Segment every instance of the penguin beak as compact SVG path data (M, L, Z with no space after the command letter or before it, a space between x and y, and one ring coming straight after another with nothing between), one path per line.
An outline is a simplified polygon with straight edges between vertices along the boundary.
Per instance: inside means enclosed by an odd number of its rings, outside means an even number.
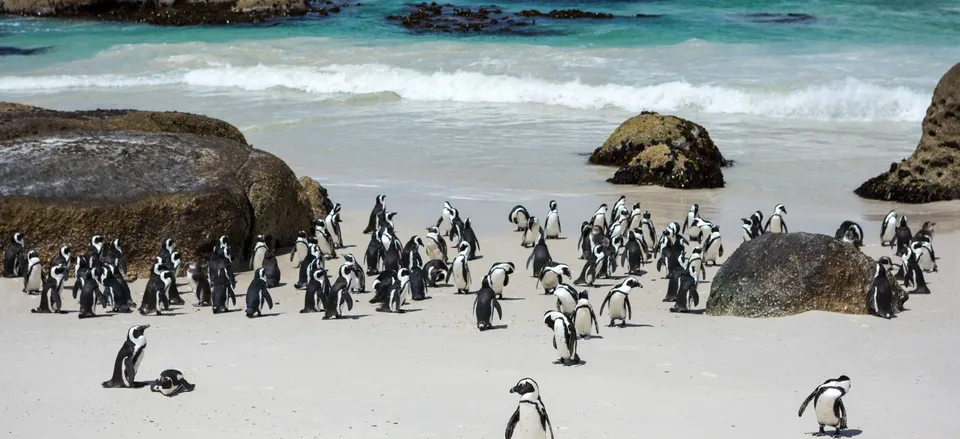
M141 329L145 330L149 328L150 326L150 324L143 324L145 325L140 325Z
M514 387L510 389L510 393L515 393L519 392L519 386L514 386Z

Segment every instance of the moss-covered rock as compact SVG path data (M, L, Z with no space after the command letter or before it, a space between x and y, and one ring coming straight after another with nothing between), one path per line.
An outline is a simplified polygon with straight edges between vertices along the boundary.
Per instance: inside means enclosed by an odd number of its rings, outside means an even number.
M617 184L657 185L672 188L717 188L725 186L721 168L730 165L710 138L705 128L690 121L673 116L666 116L655 113L645 112L622 123L611 135L603 145L595 150L588 160L592 164L621 167L608 181Z
M867 314L866 297L875 275L876 262L854 247L826 235L803 233L765 234L755 239L744 243L726 260L712 281L710 294L707 304L707 314L718 316L726 315L746 317L775 317L792 315L814 310L851 314ZM894 290L895 303L904 303L908 296L890 273L890 283Z
M934 91L932 100L922 124L922 134L919 144L912 155L899 163L892 163L888 171L869 180L856 189L855 193L864 198L911 203L921 203L960 199L960 64L956 64L941 79Z
M314 219L321 219L325 217L333 207L333 202L329 199L327 190L320 185L317 181L309 177L304 176L300 178L299 183L301 187L301 196L304 202L308 203L311 209L312 214Z
M204 259L220 235L225 235L236 248L235 257L244 258L257 234L273 235L278 245L292 245L298 230L309 228L312 212L291 169L277 157L249 146L236 128L220 120L190 114L111 110L61 112L14 104L0 104L0 231L6 234L21 230L27 234L27 247L40 251L45 262L64 244L81 253L86 250L91 236L97 234L121 241L129 269L142 276L146 275L163 239L172 236L185 260Z

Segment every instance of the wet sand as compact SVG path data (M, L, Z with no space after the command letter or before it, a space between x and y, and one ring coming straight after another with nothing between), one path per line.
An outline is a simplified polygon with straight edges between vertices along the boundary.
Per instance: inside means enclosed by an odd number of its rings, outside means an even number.
M176 307L163 316L110 315L79 321L75 312L64 315L31 315L39 299L21 294L21 279L0 279L0 337L5 353L0 357L3 431L10 438L116 437L291 438L500 438L518 399L507 391L522 377L537 379L558 438L802 438L818 429L812 412L797 418L800 402L823 380L845 374L852 378L852 391L844 399L849 415L849 436L884 438L954 438L960 428L952 419L960 378L954 346L960 345L960 324L952 311L957 305L958 241L955 203L905 208L915 230L927 215L939 222L935 240L940 272L926 275L932 295L911 297L906 311L890 321L870 316L811 312L785 318L755 319L669 313L670 304L661 302L667 283L651 264L639 279L645 288L632 291L633 316L627 328L607 328L606 310L600 317L600 337L579 343L583 365L559 366L542 313L555 307L555 298L535 289L536 279L523 266L529 253L505 218L513 203L454 202L464 216L473 216L483 258L470 262L475 289L492 262L513 260L519 268L506 288L499 329L479 333L471 314L473 296L455 296L453 287L428 290L429 300L408 303L405 314L377 313L368 293L355 295L356 306L341 320L321 320L322 314L300 314L304 292L292 289L297 277L285 256L279 256L285 285L271 290L276 304L269 316L249 320L242 312L243 296L231 314L212 315L210 308ZM103 389L129 325L149 323L147 353L136 379L151 382L166 368L181 369L197 390L169 399L145 389ZM576 258L576 226L590 215L601 200L592 198L560 205L565 239L548 242L552 256L578 273L583 263ZM339 198L335 191L331 195L345 206L344 250L361 258L369 237L362 235L373 197ZM389 210L397 210L397 233L404 242L438 217L444 199L424 200L422 206L388 201ZM741 240L737 219L760 207L766 216L772 205L760 204L744 212L720 206L704 206L705 218L723 217L725 260ZM653 213L658 228L681 218L689 204L669 194L640 199ZM821 219L798 211L787 216L791 231L831 232L844 218ZM874 258L890 253L878 244L879 217L864 212L865 252ZM597 312L612 281L604 279L588 291ZM145 281L131 282L135 302L140 302ZM240 273L237 293L245 293L251 273ZM64 309L75 311L76 303L65 290ZM704 308L710 283L703 283L699 309ZM546 202L527 205L538 215ZM184 299L193 300L182 278ZM327 262L328 269L343 262L339 259Z

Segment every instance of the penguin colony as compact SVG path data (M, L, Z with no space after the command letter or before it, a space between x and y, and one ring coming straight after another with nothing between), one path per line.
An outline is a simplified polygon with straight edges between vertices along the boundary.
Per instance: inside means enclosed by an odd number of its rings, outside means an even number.
M656 268L669 282L664 302L673 302L670 312L687 313L699 305L698 284L706 279L706 268L716 266L724 254L719 226L701 217L698 204L693 204L681 223L671 222L658 233L649 211L642 210L638 202L629 207L623 195L610 208L604 203L580 225L576 246L582 266L575 280L569 264L552 258L546 241L560 238L562 231L557 201L550 201L542 222L520 204L509 211L508 220L522 236L520 245L532 249L524 268L537 278L537 289L556 297L556 306L542 314L560 365L581 364L577 342L599 334L599 317L606 311L610 326L624 328L633 316L629 296L635 288L644 288L636 277L647 273L641 269L656 260ZM326 217L314 221L311 233L301 230L289 258L298 273L295 288L304 291L303 313L324 312L323 319L338 319L354 308L353 294L366 292L368 276L372 278L370 304L379 304L378 312L403 313L408 300L425 300L429 287L455 285L457 294L475 293L472 309L479 331L492 330L494 317L502 318L501 298L517 268L513 261L494 262L476 286L470 266L482 248L468 218L462 218L460 211L445 201L439 220L427 227L424 236L413 235L404 243L398 235L393 220L398 213L387 210L386 195L378 195L364 231L371 236L361 261L349 253L343 253L340 267L326 266L345 247L341 230L341 206L338 202ZM172 237L162 241L138 308L125 277L127 270L119 238L108 244L104 236L94 235L87 250L74 258L70 246L63 246L50 261L46 272L37 251L27 250L25 232L16 232L4 250L3 277L23 277L23 293L40 296L40 304L32 313L64 314L62 292L73 265L72 297L79 302L79 319L95 315L98 304L105 311L119 313L161 314L173 305L185 305L174 281L183 264ZM934 223L926 221L914 235L906 217L890 211L881 224L880 244L891 249L899 264L888 257L878 259L874 281L865 297L869 313L891 319L895 305L886 273L896 267L895 278L914 290L910 294L930 294L922 273L938 271L933 244ZM225 235L220 237L205 264L195 260L186 265L186 278L200 308L209 306L214 314L228 312L236 305L233 251ZM279 285L281 275L270 237L259 235L255 241L248 267L254 274L246 294L245 316L255 318L274 307L269 289ZM506 428L506 439L552 438L554 432L535 381L524 377L510 391L521 398ZM823 382L801 405L799 415L813 402L821 436L828 425L839 435L848 422L841 398L850 390L850 378L843 376ZM134 380L146 349L145 331L150 325L131 326L116 359L112 378L102 384L104 388L146 386ZM759 210L742 219L742 240L752 240L765 233L788 233L786 206L777 203L767 221ZM168 369L149 388L168 397L195 389L178 370ZM589 292L576 286L594 287L599 278L613 279L619 267L627 273L605 294L598 314L590 301ZM835 232L836 239L859 248L863 246L864 232L858 223L845 220Z

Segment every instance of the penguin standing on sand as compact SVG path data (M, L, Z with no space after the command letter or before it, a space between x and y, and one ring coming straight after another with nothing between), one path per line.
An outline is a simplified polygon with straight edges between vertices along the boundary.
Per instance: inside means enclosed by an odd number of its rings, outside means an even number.
M641 238L644 242L644 247L649 248L658 242L656 232L656 227L652 220L651 215L649 211L643 211L641 223Z
M552 199L549 203L549 211L545 218L544 227L544 232L546 235L546 239L559 239L562 230L556 201Z
M159 271L158 278L151 277L146 286L139 310L141 315L147 315L154 312L157 315L161 315L161 309L168 309L170 304L167 294L173 281L173 273L168 270Z
M588 291L584 290L579 293L578 301L574 313L574 324L577 336L580 338L590 338L595 330L598 335L599 331L598 321L595 313L589 301Z
M914 290L909 292L909 294L930 294L930 291L925 281L924 275L915 253L911 252L906 255L906 260L903 265L906 265L906 273L904 276L905 286L914 286Z
M545 236L543 233L539 233L539 237L535 246L526 263L526 267L528 270L533 262L533 270L532 275L537 278L542 272L543 268L552 262L552 259L545 241Z
M409 274L410 292L412 300L416 301L425 300L427 296L427 280L426 275L422 267L418 266L412 266L409 270Z
M294 246L293 250L290 254L290 260L293 268L299 268L308 251L308 241L306 232L302 230L298 232L298 236Z
M281 272L279 268L278 262L273 250L268 248L265 254L262 267L268 288L274 288L280 286Z
M194 390L195 386L187 381L179 370L169 369L162 372L160 376L151 386L151 391L158 392L167 397L172 397L184 392L190 392Z
M467 218L463 226L461 237L461 242L469 243L470 247L469 260L473 260L477 259L476 252L480 250L479 243L474 231L473 231L470 218Z
M824 426L829 426L835 428L834 437L841 437L841 431L847 427L847 414L841 398L850 392L850 378L844 375L834 379L829 379L815 389L803 402L798 412L798 418L802 416L809 403L813 401L819 429L817 436L825 436Z
M310 280L305 289L304 307L299 313L312 313L324 310L325 304L327 297L331 290L331 285L324 269L319 268L310 273Z
M121 282L122 276L113 265L108 264L104 264L100 270L100 282L104 296L108 298L112 306L112 312L117 313L127 313L132 312L130 308L132 300L129 287L125 282Z
M419 249L425 245L423 241L419 236L413 235L402 250L400 262L400 267L409 269L413 266L421 267L423 264Z
M87 270L83 272L83 277L78 278L80 292L79 297L79 312L78 317L81 319L96 316L95 312L97 303L104 304L102 294L96 281L93 276L93 270Z
M502 310L495 293L490 284L490 275L486 275L481 282L481 288L477 291L473 307L473 312L477 319L477 327L481 332L492 328L492 319L495 310L498 316L502 321Z
M324 320L331 319L338 319L343 318L342 309L345 304L349 312L352 311L353 301L349 291L350 277L354 276L353 267L345 264L341 266L338 279L330 288L328 293L324 297Z
M137 372L144 357L147 344L144 332L151 326L148 324L131 326L127 332L125 341L118 352L115 363L111 379L102 383L103 388L129 388L138 386L135 380Z
M368 224L362 233L367 234L376 232L380 227L377 219L380 213L386 210L385 201L387 195L378 195L376 198L375 205L370 214Z
M327 225L324 220L316 220L314 223L314 234L321 251L325 258L329 259L333 259L337 258L335 247L334 240L327 227Z
M379 274L381 270L380 263L385 250L376 233L371 233L371 239L364 254L364 264L366 267L366 273L369 275L374 275ZM303 279L303 272L301 272L301 279Z
M333 240L334 248L344 248L341 227L342 220L340 214L342 208L340 203L336 203L332 209L328 213L325 220L328 230Z
M686 261L685 267L694 279L698 281L706 281L706 273L704 268L702 256L703 251L699 246L692 249L690 257Z
M52 267L49 275L45 281L41 294L40 305L36 308L31 310L32 313L61 313L62 302L61 297L62 290L67 270L64 265L60 264Z
M574 317L575 310L578 303L578 298L579 294L575 288L568 284L560 284L554 289L552 294L557 298L556 309L565 315L568 319L572 320Z
M569 266L566 264L550 262L543 267L538 277L538 287L541 286L544 288L544 294L552 294L554 289L559 285L565 282L564 276L569 281L572 277L572 273Z
M598 208L588 222L591 227L600 227L603 232L605 233L607 229L607 223L606 216L608 207L606 203L602 203Z
M789 233L783 217L787 212L783 204L776 204L774 211L768 219L763 229L763 233Z
M119 239L114 239L109 247L103 250L102 262L105 264L109 264L115 266L124 276L128 273L124 255L119 243ZM68 252L69 255L69 247L67 248ZM69 260L69 256L65 257Z
M224 313L229 311L227 301L229 298L233 305L236 306L236 298L233 285L229 276L227 269L223 268L216 272L215 271L211 294L211 307L214 314Z
M58 253L55 257L51 259L49 266L54 267L58 265L63 265L65 270L64 280L68 279L71 260L71 250L69 246L62 246Z
M893 317L894 313L893 306L893 292L887 276L885 267L878 262L876 266L875 276L867 295L866 302L867 308L870 314L889 319Z
M516 410L507 423L505 435L505 439L554 439L553 427L543 403L540 397L538 384L532 378L523 378L509 392L519 394L520 399Z
M389 291L388 295L377 310L379 312L404 313L402 306L406 304L406 300L409 294L409 270L405 269L399 269Z
M252 254L253 255L250 261L250 270L255 271L263 267L263 261L268 249L264 235L257 235L254 248Z
M439 287L443 281L445 284L449 279L449 268L444 261L438 259L434 259L427 262L422 268L427 288L428 287Z
M901 216L898 223L895 233L894 240L891 246L895 244L897 248L896 255L902 257L906 252L912 239L913 235L909 226L906 216Z
M565 365L578 364L581 360L577 352L577 337L574 329L568 318L563 313L556 311L547 311L544 315L544 324L553 331L553 345L559 356L557 363Z
M193 261L188 264L187 273L187 279L189 284L197 299L197 306L211 306L211 286L206 273L203 269L198 261Z
M308 275L316 268L325 268L324 260L318 245L311 242L309 245L309 250L300 267L298 281L294 286L295 289L303 289L309 281Z
M530 216L527 225L523 232L521 244L522 247L526 248L534 246L537 239L538 234L542 229L540 226L539 219L534 216Z
M461 242L459 246L460 253L453 261L451 267L451 271L453 282L457 289L456 294L465 294L469 292L471 281L470 272L468 262L471 246L466 242Z
M591 225L590 223L585 221L581 224L580 235L577 246L578 248L578 259L585 259L590 255L592 248L591 237L596 226Z
M32 295L36 295L40 293L43 287L44 273L38 253L34 250L30 250L27 255L27 262L26 269L23 274L24 282L23 292Z
M606 262L607 255L602 246L596 245L593 249L592 255L588 258L583 267L580 275L574 282L575 285L584 285L593 286L600 273L600 269Z
M489 275L490 285L498 299L502 299L504 287L509 284L509 276L515 272L515 265L511 262L495 262L488 271L487 277Z
M629 300L629 292L635 288L643 288L639 281L632 277L628 277L612 288L609 291L601 306L600 314L602 315L605 307L609 303L610 307L608 313L610 320L609 327L614 326L615 320L621 320L620 328L626 327L626 321L632 318L632 309Z
M705 265L716 265L719 258L723 256L723 248L719 226L713 225L711 233L707 239L704 247L702 259Z
M21 277L26 267L26 262L24 259L25 234L21 232L14 233L4 251L4 261L3 276L8 278L13 277Z
M699 214L699 205L693 203L685 218L685 220L680 231L682 233L686 232L687 228L692 225L694 220L700 217Z
M169 267L171 274L172 281L166 293L169 304L164 306L164 310L167 310L170 304L180 306L186 303L181 297L177 286L176 279L179 268L182 264L182 259L180 253L175 251L171 254Z
M674 297L675 305L670 308L670 312L678 313L688 313L695 307L699 305L699 295L697 291L697 283L693 266L686 269L679 268L671 273L671 277L668 286L668 291L667 295Z
M265 303L272 311L273 300L268 290L267 285L266 276L262 268L254 272L253 278L247 290L246 297L246 316L249 318L262 316L262 310Z
M349 264L353 269L353 275L349 287L350 291L355 292L362 292L366 291L365 286L365 278L363 269L354 256L349 253L342 254L342 256L346 264Z
M516 226L518 232L527 230L528 226L528 221L530 217L529 213L525 207L521 205L517 205L512 209L508 215L508 220Z
M160 251L157 256L162 259L162 263L169 269L172 269L173 265L171 259L171 255L173 254L175 247L175 242L172 238L168 238L163 241Z
M894 242L897 225L896 226L897 218L897 214L895 210L890 210L882 222L880 234L881 246L888 246L893 247L895 243Z
M643 250L643 245L635 231L632 230L627 233L627 239L624 244L620 264L628 269L628 274L639 274L642 270L642 265L646 263L645 257L647 252Z
M938 271L938 267L936 263L936 256L931 242L927 241L915 241L910 245L911 249L916 256L917 262L922 269L927 272L933 272Z
M445 262L448 260L447 251L447 245L445 240L437 227L432 226L427 228L427 234L424 240L424 247L427 255L430 260L440 260Z

